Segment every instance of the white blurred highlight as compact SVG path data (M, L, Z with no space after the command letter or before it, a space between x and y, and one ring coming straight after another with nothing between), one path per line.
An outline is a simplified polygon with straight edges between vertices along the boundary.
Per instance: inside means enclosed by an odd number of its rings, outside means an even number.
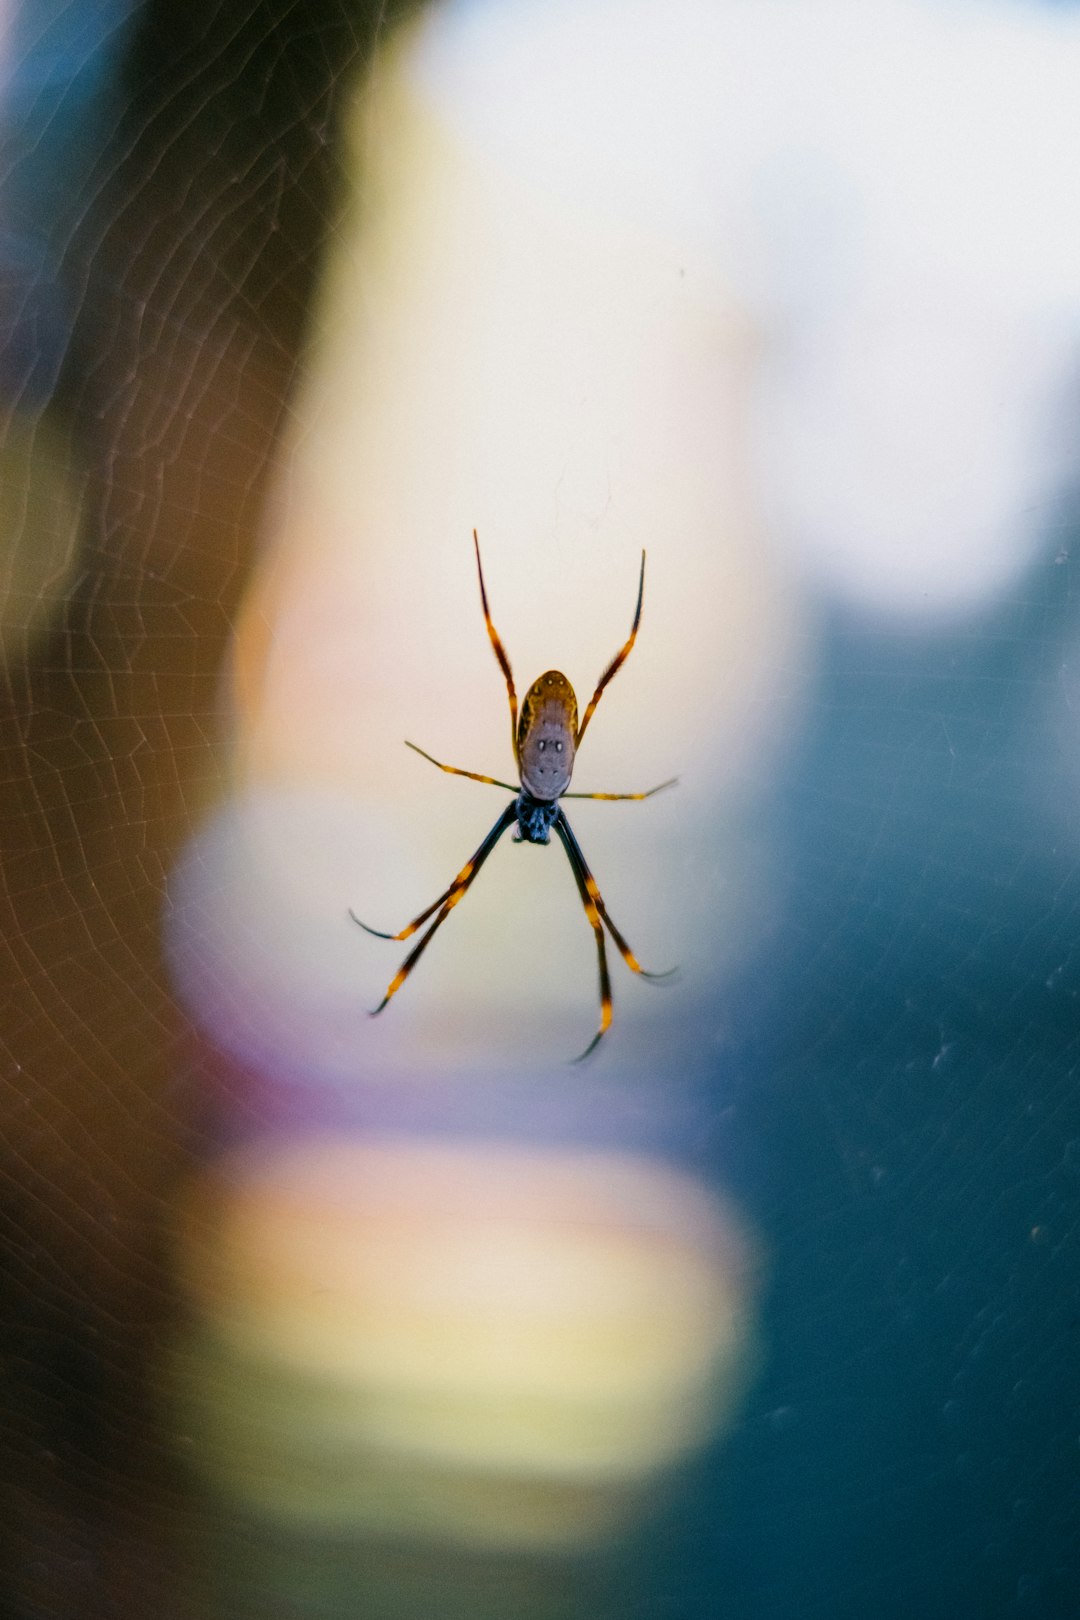
M756 392L758 497L773 532L808 581L875 613L913 618L961 614L990 602L1030 561L1044 537L1040 518L1071 475L1076 401L1067 396L1080 358L1080 215L1072 203L1080 139L1080 17L1051 7L921 5L908 0L735 3L494 5L487 0L437 13L418 49L416 73L444 119L476 147L574 207L675 242L698 282L713 275L763 331L763 363Z
M165 940L174 984L202 1031L224 1050L265 1076L355 1085L373 1033L361 985L361 932L347 915L352 899L370 889L364 866L381 858L403 862L405 854L392 820L374 808L363 816L351 798L295 789L240 795L204 825L170 878Z
M178 1353L176 1368L198 1465L249 1506L288 1522L508 1548L587 1545L640 1511L642 1493L717 1435L744 1383L754 1355L753 1308L756 1281L752 1252L728 1209L687 1176L628 1156L536 1151L500 1146L326 1139L244 1153L222 1163L191 1194L182 1231L182 1266L199 1324Z
M1053 501L1073 475L1074 454L1065 441L1065 362L1071 350L1059 333L1014 331L1007 342L998 313L954 303L939 290L893 287L793 340L772 358L763 373L760 446L770 481L765 499L778 531L797 545L792 562L832 593L879 613L929 619L968 612L998 598L1046 541Z

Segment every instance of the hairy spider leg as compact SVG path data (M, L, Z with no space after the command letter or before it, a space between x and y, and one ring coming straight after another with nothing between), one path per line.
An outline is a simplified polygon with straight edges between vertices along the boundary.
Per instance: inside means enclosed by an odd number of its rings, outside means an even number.
M447 891L398 934L388 934L372 929L350 911L351 918L368 932L377 937L401 941L411 936L434 912L439 911L435 920L402 963L378 1007L372 1010L372 1017L382 1011L407 978L438 928L467 891L487 858L503 834L516 818L516 805L511 801L478 849L457 875Z
M514 793L519 791L518 785L508 783L497 779L440 762L418 746L406 740L405 745L445 772L465 777L478 782L497 786ZM634 797L645 797L649 795L637 795Z
M519 764L517 735L518 723L518 704L511 667L503 645L491 619L482 569L477 531L473 529L473 535L479 578L482 607L486 626L495 655L506 679L511 717L513 758Z
M666 788L677 784L679 778L672 778L645 792L631 793L573 792L567 792L559 797L564 798L601 800L610 802L631 800L640 801L650 797ZM489 780L484 777L480 780Z
M604 934L600 913L590 893L585 876L584 863L577 858L579 854L565 818L560 811L555 823L555 829L565 848L587 918L593 930L597 949L601 1010L600 1024L592 1040L573 1062L582 1062L593 1052L612 1023L612 1000Z
M629 638L604 671L585 710L576 736L575 747L579 747L588 724L597 706L602 693L626 660L634 645L641 620L645 569L645 550L642 555L636 608Z
M653 982L673 976L677 969L666 970L659 973L646 970L641 966L622 934L612 922L602 897L564 812L560 809L555 825L576 875L593 905L606 926L616 946L627 965L636 974Z

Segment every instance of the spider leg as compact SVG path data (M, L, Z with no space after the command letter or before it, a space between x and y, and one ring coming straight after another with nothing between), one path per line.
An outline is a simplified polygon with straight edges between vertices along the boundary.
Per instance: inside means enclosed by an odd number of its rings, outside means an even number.
M561 812L555 823L555 829L566 850L587 918L594 932L597 949L601 1010L600 1026L589 1044L573 1062L581 1062L592 1053L610 1026L612 1019L612 1001L604 935L600 914L588 890L583 871L576 860L571 843L567 839L569 828Z
M636 608L629 638L604 671L588 704L578 729L574 747L579 747L588 724L596 708L603 691L624 663L633 647L641 620L645 567L645 552L643 549Z
M405 739L405 745L445 772L465 777L478 782L495 785L515 793L519 792L519 787L488 776L451 766L438 761L414 744Z
M502 835L516 818L515 802L511 801L482 843L445 892L398 934L390 934L375 930L366 925L350 910L349 916L368 932L377 937L399 941L410 937L434 912L438 911L435 921L408 955L388 987L382 1002L373 1011L373 1015L381 1011L404 982L434 934L449 913L463 896Z
M575 792L562 794L561 798L588 799L609 801L644 800L666 788L677 784L679 778L672 778L645 792L631 793L581 793Z
M513 758L518 763L517 737L518 719L518 709L517 698L510 664L500 638L493 624L490 614L481 563L477 532L474 528L473 535L478 571L483 612L488 633L496 657L506 679L511 717Z
M661 980L672 976L676 969L658 973L643 969L625 939L612 921L575 836L564 813L560 812L555 824L579 883L579 888L586 895L607 928L616 946L627 965L634 973L648 980Z

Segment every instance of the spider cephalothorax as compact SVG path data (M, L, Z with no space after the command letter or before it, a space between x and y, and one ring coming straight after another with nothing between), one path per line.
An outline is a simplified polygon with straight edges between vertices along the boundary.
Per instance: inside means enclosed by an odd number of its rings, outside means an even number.
M519 794L514 805L517 821L517 826L513 835L514 840L547 845L550 841L551 829L555 826L560 812L557 801L539 800L523 790Z

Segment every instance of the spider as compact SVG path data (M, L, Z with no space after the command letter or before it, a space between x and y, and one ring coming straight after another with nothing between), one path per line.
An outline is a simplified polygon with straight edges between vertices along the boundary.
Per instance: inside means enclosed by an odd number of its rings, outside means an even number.
M602 673L579 724L575 692L564 674L552 669L539 676L526 693L520 712L510 663L490 614L476 529L473 533L483 615L493 650L506 681L510 709L513 751L521 782L517 785L440 762L413 743L405 744L442 771L506 789L516 795L447 889L397 934L372 929L350 910L352 920L377 938L406 941L435 913L435 919L404 960L372 1015L380 1014L406 980L442 923L467 891L501 837L516 822L513 841L547 845L553 829L564 847L597 947L601 1015L599 1029L576 1062L588 1057L612 1024L612 1001L604 935L605 926L629 969L649 981L669 977L669 973L646 973L611 919L560 802L564 798L618 801L646 799L677 782L675 777L647 791L635 793L571 793L569 789L577 751L602 694L626 660L636 640L642 613L646 553L642 552L637 601L629 638Z

